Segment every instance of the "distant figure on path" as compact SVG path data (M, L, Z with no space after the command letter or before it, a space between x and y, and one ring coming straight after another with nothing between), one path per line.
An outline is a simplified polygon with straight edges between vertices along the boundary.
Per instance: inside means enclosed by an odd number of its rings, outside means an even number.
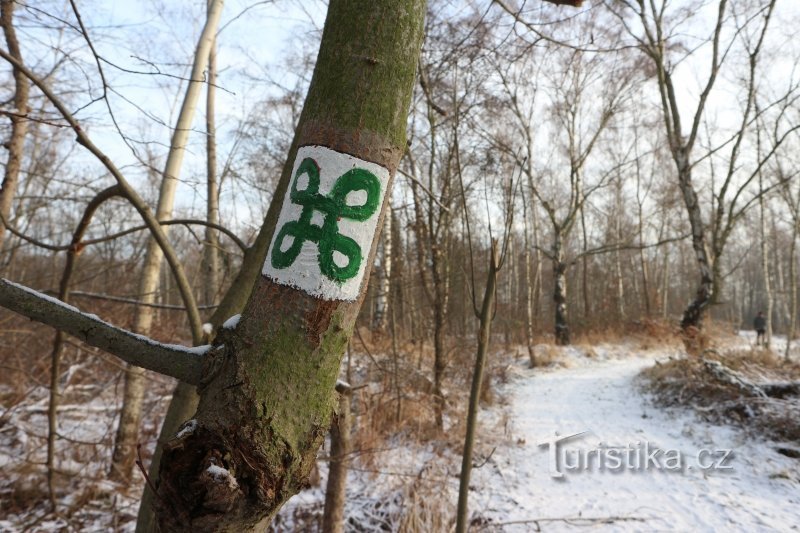
M766 318L764 315L763 311L759 311L757 315L754 320L753 325L757 333L756 345L763 345L765 341L766 323Z

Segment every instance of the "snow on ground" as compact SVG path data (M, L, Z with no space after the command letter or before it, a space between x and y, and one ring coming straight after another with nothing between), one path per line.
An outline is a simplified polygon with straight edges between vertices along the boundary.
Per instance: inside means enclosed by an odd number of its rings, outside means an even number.
M637 373L654 362L654 355L638 356L620 350L597 350L599 358L574 358L573 367L541 371L518 367L517 377L504 389L510 401L512 445L496 449L488 465L474 471L470 505L473 517L479 515L503 531L534 531L537 525L532 519L592 519L587 521L541 520L538 525L544 531L572 530L588 524L610 531L724 531L795 530L800 524L800 462L776 453L767 442L752 441L733 428L708 425L686 410L662 410L651 405L638 389ZM645 452L634 452L628 469L625 461L614 471L615 462L601 461L608 468L600 472L598 465L601 445L643 450L646 442L652 450L679 450L685 467L680 471L636 468L636 458L643 465ZM594 448L600 450L593 458L592 471L568 470L561 464L562 478L551 477L550 448L538 443L582 432L588 433L562 443L569 467ZM726 464L731 470L701 469L696 455L702 450L734 450ZM701 456L703 466L725 452ZM593 520L617 517L608 523ZM666 463L662 454L659 464Z
M469 506L475 531L569 531L590 528L606 531L736 531L797 530L800 523L800 461L775 453L773 443L756 440L731 427L710 425L688 410L655 408L639 388L638 372L658 360L678 354L678 350L640 351L631 344L605 344L590 347L538 347L557 359L551 367L528 369L527 358L514 359L502 374L507 382L495 385L501 401L479 412L480 433L476 445ZM83 495L72 505L81 511L67 523L58 518L38 517L46 506L44 476L40 464L21 475L25 463L43 462L42 429L46 423L46 394L36 394L15 409L0 432L0 466L15 477L0 483L0 497L14 485L26 484L41 502L31 514L0 516L0 530L21 530L20 525L35 523L34 530L49 531L68 529L87 531L132 530L140 482L123 495L117 486L103 481L117 407L112 389L98 396L98 387L69 386L61 411L61 431L75 441L103 443L72 459L68 441L60 441L60 468L83 474L61 488ZM452 418L447 441L422 442L413 428L403 435L373 441L368 449L356 451L348 476L347 531L447 531L455 511L460 463L459 421ZM279 515L271 530L282 532L315 530L322 516L326 470L324 449L320 455L320 484L292 498ZM696 457L701 450L734 450L728 470L700 469ZM561 444L568 462L560 464L561 478L552 477L549 449L539 443L583 432L587 433ZM685 468L669 472L665 454L658 457L660 470L644 456L656 449L679 453ZM614 446L634 450L632 464L614 469L607 452ZM578 456L593 463L588 471L568 469ZM70 506L72 495L62 494L62 505ZM495 354L492 364L508 364ZM706 455L704 464L722 456ZM751 333L744 333L745 343L752 343Z

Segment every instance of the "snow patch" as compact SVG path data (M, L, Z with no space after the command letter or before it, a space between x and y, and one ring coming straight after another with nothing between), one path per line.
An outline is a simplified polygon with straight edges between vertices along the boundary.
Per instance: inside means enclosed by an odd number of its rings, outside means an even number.
M238 484L236 480L227 469L216 465L211 464L206 470L206 471L216 482L225 483L231 488L237 488Z
M235 329L237 326L241 318L241 314L237 314L230 317L224 322L222 327L225 329Z
M195 419L191 419L183 424L181 428L176 435L176 439L181 439L194 433L198 425L197 421Z

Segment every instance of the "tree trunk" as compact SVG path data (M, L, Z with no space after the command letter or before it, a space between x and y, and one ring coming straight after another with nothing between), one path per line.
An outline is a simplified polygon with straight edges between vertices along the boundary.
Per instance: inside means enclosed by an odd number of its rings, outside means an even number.
M797 212L793 212L794 219L792 229L789 256L789 261L790 311L789 327L784 357L788 360L790 356L790 347L796 333L797 315L797 288L796 245L798 236L800 219Z
M2 184L0 188L0 250L4 242L6 226L9 222L14 198L19 180L26 134L28 129L28 114L29 80L16 66L13 70L14 76L14 114L10 114L11 128L10 136L5 146L8 152ZM0 0L0 19L8 49L9 54L21 63L23 62L19 45L13 23L13 14L16 3L12 0Z
M312 466L331 418L334 382L363 297L368 271L374 256L381 213L388 198L387 190L405 148L406 120L422 37L425 8L424 0L330 1L320 51L306 102L276 197L286 196L264 269L265 275L258 280L236 329L221 329L199 390L201 398L196 415L164 448L155 502L160 526L166 530L228 530L237 531L262 530L284 502L299 490ZM319 261L319 287L299 288L299 274L305 272L289 257L294 241L286 250L282 239L292 231L302 231L306 239L318 239L320 252L342 245L336 234L318 234L288 216L299 202L312 202L329 210L312 188L318 180L333 181L326 173L344 167L352 169L338 178L355 177L381 197L376 205L370 192L364 207L341 209L356 216L376 209L353 235L367 240L359 262L351 264L362 268L351 283L324 283L333 276L343 276L341 264ZM330 223L339 212L326 214ZM367 28L371 31L354 32L354 28ZM330 194L342 193L340 186Z
M163 175L155 216L158 221L171 218L178 180L192 123L204 80L204 74L223 5L223 0L212 0L207 19L196 48L191 76L175 128ZM113 452L110 474L111 479L125 482L129 480L134 462L145 387L144 372L139 368L128 366L126 370L122 409ZM159 275L164 253L154 238L148 240L144 264L138 287L139 299L145 304L154 303L159 283ZM146 305L136 307L133 330L138 333L148 335L152 326L154 308ZM163 227L166 234L168 227Z
M582 264L582 282L584 321L588 326L591 318L592 314L589 290L589 258L587 253L588 249L588 241L587 230L585 220L585 211L582 206L580 209L580 216L582 231L582 235L583 239L582 244L583 251Z
M531 367L536 367L536 360L534 346L533 317L533 297L534 289L532 276L531 253L531 244L529 241L529 231L527 209L527 202L523 194L524 249L525 301L525 331L526 345L529 357Z
M215 104L217 72L216 63L216 41L214 37L209 53L207 73L206 114L207 189L206 221L211 224L219 224L219 184L217 176L217 158L216 135ZM205 232L204 262L203 267L204 276L203 287L205 304L211 304L215 303L219 289L219 242L217 231L210 227L206 227ZM209 0L209 9L212 4Z
M350 452L351 412L350 399L351 391L349 386L345 387L338 384L339 396L338 411L331 426L330 437L331 443L329 463L329 470L326 488L324 510L322 527L323 533L342 533L344 529L344 514L346 499L347 461Z
M701 276L700 282L695 297L684 311L681 323L681 328L687 345L693 345L694 340L702 326L705 310L711 302L714 295L714 281L711 262L706 243L704 228L699 200L692 184L691 168L688 164L688 156L682 152L679 167L679 185L687 211L690 224L692 239L692 246Z
M373 330L380 333L385 332L388 324L388 312L392 263L392 217L390 212L384 219L384 225L381 238L380 253L380 264L376 273L377 277L376 290L375 311L373 325Z
M483 375L490 342L492 322L495 304L495 290L498 270L497 243L493 241L486 286L479 318L480 323L478 347L472 379L467 416L467 424L459 484L459 496L457 510L457 518L456 533L466 533L469 524L468 519L468 506L469 484L472 466L472 459L477 423L477 414L483 380Z
M570 335L567 311L567 284L566 273L567 265L564 261L564 254L561 241L557 234L553 249L553 257L552 261L553 271L553 298L555 310L555 341L557 345L566 345L570 344Z
M539 248L539 228L538 217L535 204L532 204L531 208L532 212L532 216L534 245L534 275L532 295L533 311L533 316L540 316L541 309L540 305L542 289L543 267L542 254Z
M668 244L664 251L663 270L663 275L661 291L662 295L661 306L661 311L662 319L666 320L668 318L669 290L670 283L669 282L670 267L669 258L669 246Z
M440 430L444 428L443 419L443 414L445 406L445 401L443 389L443 385L444 373L446 368L444 338L445 320L446 315L443 304L434 285L435 296L434 307L434 394L434 412L436 425Z
M771 236L773 244L772 248L773 254L773 261L775 265L777 290L775 294L780 295L774 300L773 307L775 310L775 319L772 324L772 330L782 331L786 332L788 328L786 322L789 315L788 305L785 296L788 292L786 285L784 249L778 242L778 230L776 226L776 218L774 213L770 210L772 221Z
M772 321L773 299L770 275L769 262L769 245L768 240L763 175L759 172L759 183L760 193L759 197L760 217L761 258L762 276L764 286L766 309L765 313L766 323L766 331L763 342L765 348L769 350L771 346L772 334Z
M625 312L624 291L624 284L622 264L621 252L618 248L615 252L615 260L616 278L617 292L616 296L617 304L617 314L621 323L624 323L626 316ZM615 239L620 243L622 238L621 231L621 219L622 207L621 202L618 202L618 208L619 210L615 217Z

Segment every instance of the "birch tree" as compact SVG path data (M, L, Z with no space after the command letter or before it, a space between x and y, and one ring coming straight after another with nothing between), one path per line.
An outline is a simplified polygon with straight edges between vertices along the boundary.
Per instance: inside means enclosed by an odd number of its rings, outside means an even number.
M172 215L177 187L191 127L205 80L205 73L209 60L224 2L223 0L213 0L209 5L207 17L195 50L193 66L182 105L177 119L164 168L155 215L158 220L168 220ZM126 369L122 408L114 447L111 471L112 479L128 480L134 463L137 438L141 417L141 408L145 392L145 376L140 368L130 366ZM136 307L133 330L147 336L150 332L155 310L151 305L156 299L163 256L160 246L154 239L149 239L138 290L142 304ZM201 342L201 337L195 332L195 343ZM209 202L215 201L209 197Z
M748 194L762 168L773 156L777 150L797 129L785 113L787 103L792 100L796 88L791 86L758 109L757 98L764 45L776 4L775 0L768 0L733 6L726 0L719 0L694 13L666 1L614 0L605 2L634 40L637 46L648 60L657 86L663 124L691 232L691 242L700 280L695 296L684 310L681 325L688 346L693 346L707 308L720 296L724 276L722 254L736 224L764 191ZM709 142L709 146L699 154L701 128L708 118L709 103L724 67L734 68L732 58L738 53L743 59L745 73L741 78L742 106L727 137ZM768 108L774 110L771 144L753 161L744 164L742 154L748 146L754 125L762 119L762 112ZM698 96L689 98L680 89L681 67L694 59L700 50L708 50ZM710 166L712 175L711 202L705 199L695 181L696 170L703 161ZM702 25L709 35L689 44L681 41L680 25L690 21ZM711 27L703 26L701 15L711 18ZM716 165L725 170L715 176Z
M0 188L0 250L5 238L5 230L10 218L14 198L19 180L26 134L28 129L28 113L29 81L17 67L13 68L14 85L13 103L16 109L8 114L11 124L11 131L5 146L8 152L2 184ZM14 25L14 11L16 3L12 0L1 0L0 5L0 25L4 34L9 53L17 62L23 62L19 43Z

